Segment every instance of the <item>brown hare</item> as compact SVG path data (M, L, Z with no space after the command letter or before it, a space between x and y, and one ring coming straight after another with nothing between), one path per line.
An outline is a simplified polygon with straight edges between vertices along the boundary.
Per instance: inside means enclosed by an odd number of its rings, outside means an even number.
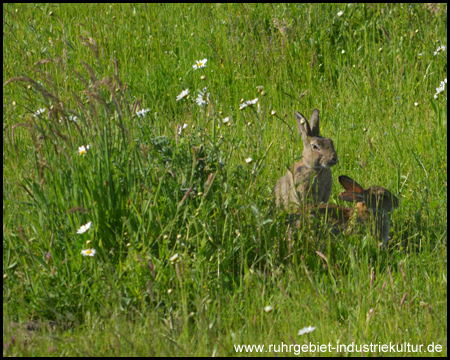
M311 116L311 126L302 114L297 111L295 113L298 129L302 139L303 145L302 159L293 165L293 170L287 170L286 175L279 179L275 186L276 206L283 206L289 213L308 203L328 202L331 194L332 186L332 174L330 168L338 163L338 157L334 147L333 141L329 138L324 138L319 135L319 109L314 109Z
M386 189L380 186L374 186L364 189L355 181L347 176L339 176L339 181L346 191L339 194L339 199L352 202L357 202L357 209L329 204L324 204L314 207L310 207L310 211L314 217L324 218L327 223L332 225L332 232L336 234L346 229L350 224L352 220L362 225L366 226L372 222L374 225L374 235L378 240L383 242L383 247L387 245L388 241L389 230L390 230L388 213L397 208L399 204L399 200Z

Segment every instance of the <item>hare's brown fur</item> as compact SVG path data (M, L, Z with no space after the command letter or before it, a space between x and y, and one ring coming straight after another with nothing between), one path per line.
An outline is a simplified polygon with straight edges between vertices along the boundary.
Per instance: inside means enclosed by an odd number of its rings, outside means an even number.
M302 114L296 111L295 115L297 122L298 130L302 137L303 145L302 160L294 164L292 171L287 169L286 175L279 179L275 186L276 205L284 207L287 211L291 211L308 203L328 202L331 194L332 186L332 175L330 167L338 163L338 157L334 148L333 141L329 138L324 138L319 135L319 112L316 108L312 113L311 118L311 126Z
M384 247L388 242L388 237L390 228L389 223L389 217L388 213L398 207L399 200L386 189L380 186L374 186L364 189L358 183L346 176L340 176L339 181L347 191L338 194L340 199L346 201L356 202L357 208L346 207L330 204L308 205L304 210L313 218L322 219L328 224L335 235L357 224L367 227L370 223L374 223L374 235L380 241L382 241ZM299 211L295 216L291 216L290 221L294 220L294 226L299 227L300 221L305 211Z
M377 239L383 242L383 246L387 246L390 227L389 222L389 217L388 213L391 212L399 206L399 201L397 197L392 194L386 189L380 186L372 186L364 190L362 186L348 176L339 176L339 181L346 191L339 194L339 198L345 201L361 203L364 204L365 210L366 213L375 218L375 235Z

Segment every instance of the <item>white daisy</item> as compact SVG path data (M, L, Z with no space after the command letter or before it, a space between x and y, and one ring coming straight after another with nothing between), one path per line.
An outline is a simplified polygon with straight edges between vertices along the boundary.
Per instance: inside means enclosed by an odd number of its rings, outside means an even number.
M269 306L264 307L264 311L267 313L272 312L274 310L272 306L268 305Z
M178 131L178 135L181 135L182 131L189 125L185 123L185 124L178 126L177 125Z
M315 327L309 326L307 327L305 327L299 330L298 335L300 336L304 334L310 333L316 329Z
M178 101L182 99L188 95L189 93L189 89L186 89L184 90L177 96L176 101Z
M245 159L246 163L249 164L254 160L250 157L249 157Z
M85 250L81 250L81 254L84 256L89 256L93 257L96 253L96 250L94 249L87 249Z
M136 115L141 117L145 118L147 112L151 111L150 110L149 108L145 109L142 109L136 112Z
M241 110L247 107L247 106L251 106L255 104L259 101L259 98L255 98L255 99L243 102L244 103L240 104L239 110Z
M436 89L436 93L438 94L444 91L445 90L445 86L446 82L444 81L443 81L439 84L441 85L437 88Z
M86 156L84 155L86 154L88 149L89 149L90 145L86 145L86 148L83 144L83 146L80 146L78 149L79 156L80 155Z
M230 117L225 117L227 118L222 119L222 123L224 124L228 124L230 121Z
M434 56L438 55L439 53L446 50L446 46L442 46L438 47L434 53Z
M206 62L208 61L207 59L203 59L203 60L196 61L196 65L195 63L193 66L194 69L198 69L201 68L206 67Z
M36 117L42 114L46 111L46 108L41 108L43 109L38 109L34 114L33 116Z
M69 115L69 120L76 122L78 122L78 120L77 116L71 115Z
M338 17L340 17L345 13L343 11L339 11L337 14Z
M206 87L202 90L204 91L199 91L198 97L196 99L197 104L200 106L205 105L209 103L209 93L206 93L207 88Z
M177 253L175 254L171 257L169 259L170 262L172 263L176 261L179 257L179 254Z
M92 224L92 222L88 222L87 224L81 226L77 231L78 234L82 234L88 231L90 228Z

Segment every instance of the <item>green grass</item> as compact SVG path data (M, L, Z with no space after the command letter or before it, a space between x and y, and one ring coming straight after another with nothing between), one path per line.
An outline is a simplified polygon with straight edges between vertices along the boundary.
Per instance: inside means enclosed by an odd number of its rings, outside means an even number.
M233 345L263 345L346 344L422 344L425 353L384 353L377 348L367 354L447 356L447 89L434 98L438 86L447 76L447 50L433 54L441 46L447 46L447 5L411 4L188 5L3 4L3 352L7 356L139 355L178 356L239 355ZM312 232L307 226L290 235L283 212L275 209L272 190L276 181L301 154L302 144L295 128L294 109L308 116L315 107L320 110L322 135L333 138L340 161L334 168L333 203L339 203L338 175L349 175L364 186L383 185L401 199L400 207L391 215L391 240L387 249L380 249L375 239L363 230L336 237ZM199 107L194 100L206 86L210 104ZM259 97L258 105L239 111L239 103ZM361 355L357 353L334 350L316 355ZM298 330L309 325L317 327L311 334L298 336ZM95 257L82 257L81 249L96 248ZM195 60L208 59L207 66L194 71ZM91 220L90 231L77 235L77 229ZM440 352L425 352L430 343L443 346ZM175 97L188 87L190 95L178 102ZM85 156L78 155L78 147L91 145ZM26 330L27 324L39 324L40 330ZM144 118L135 114L139 109L149 109ZM42 115L32 116L39 108L46 108ZM188 124L179 135L177 126Z

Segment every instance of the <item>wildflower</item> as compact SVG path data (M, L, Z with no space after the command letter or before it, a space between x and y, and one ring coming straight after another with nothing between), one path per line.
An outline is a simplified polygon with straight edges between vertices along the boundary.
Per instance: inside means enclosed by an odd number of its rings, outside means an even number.
M80 155L86 156L85 155L90 146L88 144L85 148L84 144L82 147L81 145L78 149L79 156Z
M438 94L444 91L445 89L445 87L446 81L443 81L439 84L441 85L437 88L436 89L437 94Z
M208 61L207 59L203 59L203 60L196 61L196 65L195 63L193 66L194 69L198 69L201 68L206 67L206 62Z
M250 157L249 157L245 159L246 163L249 164L254 160Z
M178 135L181 135L182 131L189 125L185 123L185 124L178 126L177 125L178 131Z
M34 114L33 116L35 117L39 116L45 112L46 110L46 108L41 108L43 109L38 109Z
M77 231L78 234L82 234L88 231L90 228L92 224L92 222L88 222L87 224L81 226Z
M342 50L342 54L345 54L345 50Z
M145 118L147 112L151 111L150 110L149 108L145 109L142 109L136 112L136 115L141 117Z
M178 101L182 99L188 95L189 93L189 89L186 89L184 90L177 96L176 101Z
M438 94L444 91L445 91L445 85L447 82L447 78L445 78L444 81L441 81L440 85L437 89L436 87L436 94L434 96L435 99L438 99Z
M271 116L275 116L276 115L276 111L274 110L271 111Z
M414 104L415 107L418 107L419 105L418 101L417 103L416 101Z
M227 118L222 119L222 123L224 124L228 124L230 121L230 117L225 117Z
M255 99L243 102L244 103L240 104L239 110L241 110L247 107L247 106L251 106L255 104L259 101L259 98L255 98Z
M77 116L71 115L69 116L69 120L76 122L78 122L78 120Z
M84 256L89 256L93 257L95 255L96 251L95 249L87 249L85 250L81 250L81 254Z
M340 17L345 13L343 11L339 11L337 14L338 17Z
M199 91L198 97L196 99L197 104L200 106L205 105L209 103L209 93L206 93L207 88L206 87L202 90L204 91Z
M315 327L307 326L309 327L305 327L299 330L298 335L300 336L304 334L310 333L315 330Z
M269 305L265 307L264 306L264 310L267 314L268 313L273 311L273 307Z
M171 257L169 259L170 262L172 263L176 261L179 257L179 254L177 253L175 254Z
M439 53L446 50L446 46L442 46L438 47L434 53L434 56L438 55Z

